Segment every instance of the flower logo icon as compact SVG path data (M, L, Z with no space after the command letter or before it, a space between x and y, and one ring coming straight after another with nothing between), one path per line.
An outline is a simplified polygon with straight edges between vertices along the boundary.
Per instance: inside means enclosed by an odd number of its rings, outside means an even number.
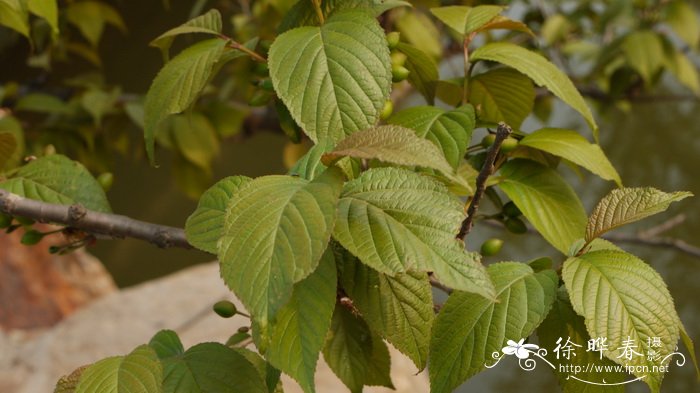
M540 346L533 344L524 344L525 339L523 338L516 342L512 340L507 340L507 346L502 348L502 352L507 355L514 355L520 359L525 359L529 358L531 351L536 351Z

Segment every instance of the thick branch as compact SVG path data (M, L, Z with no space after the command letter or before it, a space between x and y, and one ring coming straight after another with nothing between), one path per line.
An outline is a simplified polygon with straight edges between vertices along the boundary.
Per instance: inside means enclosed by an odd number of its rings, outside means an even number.
M94 235L100 235L115 238L133 238L146 241L163 248L171 247L192 248L186 239L184 230L177 228L139 221L125 216L91 211L80 205L61 205L42 202L22 197L4 190L0 189L0 212L8 215L26 217L41 222L48 222L75 228Z
M494 143L490 147L483 166L476 180L476 189L467 211L467 217L463 222L456 238L463 240L470 231L473 225L473 221L481 199L485 191L488 178L495 171L494 163L499 152L503 141L511 135L512 129L502 121L498 126Z

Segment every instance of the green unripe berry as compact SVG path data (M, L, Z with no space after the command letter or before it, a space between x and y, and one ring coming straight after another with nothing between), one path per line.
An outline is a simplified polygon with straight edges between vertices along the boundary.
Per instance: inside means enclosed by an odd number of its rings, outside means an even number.
M226 300L222 300L214 304L213 309L220 317L225 318L230 318L237 313L237 309L235 305L231 302Z
M511 137L507 137L503 142L501 146L501 152L506 153L508 153L516 149L519 143L517 139Z
M396 83L403 81L407 78L410 73L410 72L406 67L402 66L392 66L392 80L395 84Z
M98 182L104 191L106 192L110 190L112 186L114 181L114 177L112 173L110 172L107 172L100 174L97 179Z
M521 219L513 217L506 219L505 224L506 228L512 233L517 234L523 234L527 232L527 228L525 224Z
M497 135L489 133L483 138L481 142L481 146L485 148L489 148L495 142L496 136Z
M260 87L264 90L270 92L274 92L274 87L271 79L269 78L264 78L260 83Z
M250 106L256 107L265 106L268 102L272 96L270 92L263 90L256 90L251 97L248 102Z
M250 329L248 326L240 326L237 331L240 333L248 333Z
M4 229L9 227L12 223L13 219L12 217L4 214L0 214L0 229Z
M391 100L387 100L385 103L383 108L380 114L380 118L381 120L385 120L389 118L393 112L394 106L393 107L393 102Z
M518 217L522 215L522 213L518 207L511 201L510 201L504 205L502 209L504 215L508 217Z
M481 247L481 254L485 256L491 256L495 255L500 252L503 244L503 240L495 238L493 238L484 242Z
M389 49L395 49L399 43L400 39L400 33L398 32L390 32L390 33L386 35L386 37L388 44Z
M38 243L43 239L44 235L45 234L32 229L25 232L21 239L21 243L25 245L34 245Z
M404 66L407 60L407 55L401 52L395 51L394 50L391 54L391 65L394 66Z

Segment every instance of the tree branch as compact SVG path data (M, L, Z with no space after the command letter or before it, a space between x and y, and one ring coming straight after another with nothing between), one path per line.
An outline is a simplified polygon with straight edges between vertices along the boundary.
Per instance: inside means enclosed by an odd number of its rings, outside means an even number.
M144 222L120 215L97 212L88 210L81 205L76 204L71 206L47 203L22 197L4 190L0 189L0 212L12 216L19 216L29 218L37 221L57 224L81 230L90 234L122 239L127 238L133 238L149 242L161 248L176 247L189 249L194 248L186 241L184 229Z
M468 208L466 218L462 223L460 230L456 237L461 240L464 240L466 236L470 231L473 226L473 220L481 199L485 191L487 178L495 171L494 163L499 152L503 141L511 135L512 129L502 121L498 126L494 143L490 147L483 166L476 180L476 190Z

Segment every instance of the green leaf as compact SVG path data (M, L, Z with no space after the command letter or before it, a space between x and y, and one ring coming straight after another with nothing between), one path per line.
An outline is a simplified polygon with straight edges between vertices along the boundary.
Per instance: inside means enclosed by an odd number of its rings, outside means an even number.
M357 9L368 12L375 16L378 16L388 10L402 6L411 6L410 2L394 0L321 0L321 7L323 14L327 17L338 11ZM307 1L297 1L285 14L278 28L278 33L282 33L299 26L319 26L318 16L314 7L313 2ZM283 5L287 1L281 1Z
M202 343L192 347L182 354L162 359L164 371L163 388L163 393L201 393L210 392L233 393L267 393L268 389L265 382L252 363L245 356L230 348L218 343Z
M184 348L176 332L169 330L161 330L152 337L148 344L156 353L159 359L164 359L181 355L185 352Z
M10 134L14 139L16 146L14 153L9 156L4 163L5 170L15 168L20 163L25 152L24 131L19 121L14 116L8 115L0 117L0 133ZM2 169L1 165L0 169Z
M221 274L224 280L260 324L262 329L266 329L269 321L291 297L294 283L301 281L315 270L328 243L335 219L335 211L343 180L339 170L330 168L312 182L288 176L266 176L248 182L241 187L227 209L223 235L218 244L218 254L221 266Z
M666 14L664 18L665 22L674 30L676 34L692 48L697 49L700 41L700 25L696 11L690 4L680 0L676 0L670 2L665 8Z
M199 200L197 208L187 220L185 226L185 231L188 242L199 249L213 254L217 254L217 243L223 234L224 230L224 220L228 204L240 188L253 179L243 176L232 176L221 180L215 184L204 193Z
M81 105L92 117L96 126L101 127L103 117L111 111L113 111L121 95L121 89L117 88L107 91L99 90L101 89L91 88L84 93L81 98Z
M67 114L70 110L68 104L56 97L52 95L41 93L32 93L24 96L18 100L15 110L20 111L26 111L51 114Z
M118 28L123 32L127 30L123 20L118 12L111 6L105 3L96 1L83 1L79 2L71 2L65 10L66 20L78 28L83 36L88 40L93 47L97 46L103 33L106 24L110 24Z
M586 329L584 319L575 313L565 293L561 288L550 312L537 330L540 348L552 349L556 348L558 339L564 340L558 344L563 346L568 338L574 344L583 346L575 351L569 359L563 357L549 356L548 358L555 366L554 371L558 378L563 393L625 393L624 385L611 385L617 383L624 382L626 373L617 371L611 372L605 372L605 367L616 366L611 360L601 356L599 352L586 350L590 337ZM571 378L572 377L599 384L606 383L613 386L596 385ZM572 366L581 370L575 373L571 370Z
M195 33L201 33L213 35L219 35L222 30L222 24L221 15L217 9L211 9L206 13L196 17L179 26L169 30L150 42L149 46L157 47L162 51L164 58L167 59L169 50L176 36L184 34Z
M545 318L555 298L558 281L556 273L552 270L546 270L536 273L526 264L514 262L505 262L489 265L488 271L496 289L497 298L496 302L463 292L453 292L443 306L435 322L430 349L430 371L431 392L435 393L452 391L468 378L483 370L486 364L492 364L492 354L501 350L508 340L517 341L528 337Z
M401 33L401 38L414 46L434 59L439 59L442 55L442 44L440 38L441 35L434 22L425 14L416 10L411 9L402 14L395 22L396 29Z
M12 134L5 132L0 132L0 172L4 168L5 164L13 157L17 149L17 142L15 138Z
M304 179L308 180L312 180L328 168L320 161L323 155L333 148L318 144L311 147L307 153L299 159L295 165L289 170L289 174L295 176L299 176Z
M0 0L0 25L13 29L29 39L29 30L28 11L25 3L21 0Z
M688 334L682 322L679 319L679 326L680 336L690 356L692 361L695 368L696 375L700 378L700 369L698 366L698 361L696 355L694 343L692 339Z
M198 43L182 51L162 68L151 85L146 96L144 107L145 112L144 125L146 148L150 161L154 163L154 138L157 127L168 115L182 112L194 102L201 91L206 85L211 75L213 67L222 55L227 41L220 39L210 39Z
M650 86L655 75L664 65L665 59L662 41L658 34L649 30L643 30L639 31L634 31L626 36L622 44L622 49L628 65L639 73L642 77L647 85Z
M478 30L501 13L506 7L491 5L476 6L478 7L460 6L451 6L435 8L430 9L431 13L444 23L462 36L466 36Z
M563 265L562 276L575 311L584 317L587 329L591 337L607 337L609 349L603 354L616 363L627 366L647 366L649 372L633 372L638 377L646 376L641 379L650 386L652 392L658 392L664 373L652 370L652 366L660 364L647 358L646 354L651 349L658 351L662 358L674 352L679 338L679 319L676 313L671 296L661 276L643 261L632 255L621 251L602 250L586 253L580 256L567 259ZM623 341L630 339L636 347L632 348L642 356L633 355L629 360L623 353ZM654 337L661 338L661 348L651 348L647 342Z
M393 277L380 273L363 264L353 256L344 251L342 267L340 267L342 287L353 301L353 305L358 309L369 326L374 332L384 338L412 360L421 371L426 366L431 329L434 317L431 286L425 273L412 273L398 274Z
M105 194L99 183L95 180L84 166L61 155L56 154L37 159L22 167L9 179L0 183L0 188L24 197L50 203L69 205L79 203L88 209L103 212L110 212L111 210Z
M588 242L608 231L639 220L666 210L672 202L676 202L694 195L689 192L680 192L666 193L653 188L625 188L613 190L601 200L590 215L586 229L585 238Z
M672 73L681 84L687 87L696 95L700 95L700 78L698 74L698 70L692 61L688 58L687 54L674 50L666 56L669 71Z
M529 78L517 71L506 68L497 68L470 78L469 87L469 102L479 109L479 120L497 123L503 121L515 128L519 128L524 120L532 111L535 100L535 89Z
M53 34L56 35L59 33L58 18L58 13L57 0L27 0L27 6L29 11L34 14L46 20L49 25L52 29Z
M322 27L303 27L291 30L279 36L270 48L269 59L270 74L276 91L296 121L315 142L336 142L354 132L368 128L376 123L389 94L391 83L390 56L384 32L375 19L367 13L359 11L345 11L334 14Z
M375 386L382 386L393 388L390 376L390 359L387 347L379 336L372 333L365 322L342 305L338 303L333 314L331 329L327 336L323 353L325 360L332 370L345 385L349 388L352 393L361 393L364 385Z
M583 237L586 220L586 214L582 204L575 192L556 171L529 160L518 159L507 162L501 169L500 173L503 179L499 186L523 213L523 214L547 241L562 253L566 253L573 242Z
M82 373L90 366L82 366L73 371L71 374L61 377L57 383L53 393L75 393L75 391L82 375Z
M242 355L253 365L260 376L266 383L268 393L282 393L282 383L280 378L281 372L273 367L268 363L257 353L249 349L240 347L235 347L234 350L235 351Z
M457 168L465 154L475 125L475 119L474 108L470 105L465 105L456 109L448 111L432 106L417 106L399 112L389 118L387 122L413 129L419 137L425 138L437 145L440 149L451 166Z
M338 158L347 156L364 159L375 159L397 165L410 166L416 166L438 170L447 175L454 173L454 169L446 160L439 148L433 143L418 136L414 130L394 125L386 125L372 128L352 134L338 143L333 151L326 153L322 159L327 164Z
M346 183L337 208L338 217L332 236L345 248L367 265L378 271L392 276L410 271L432 272L445 284L453 288L476 293L489 298L493 298L493 288L483 267L475 256L464 251L463 243L455 238L465 216L462 203L448 192L444 185L430 178L407 170L395 168L369 169L356 179Z
M430 105L434 104L436 92L436 83L439 79L438 66L434 59L418 48L410 44L401 42L397 45L396 50L406 55L406 61L404 65L410 72L407 79L410 84L423 96Z
M106 358L90 366L83 372L77 387L74 393L93 393L97 392L104 393L159 393L164 391L161 385L163 378L163 369L153 349L145 344L134 349L129 355Z
M549 128L543 128L532 133L524 137L520 142L519 146L528 146L561 157L585 168L597 175L606 180L612 180L616 182L618 186L622 186L621 180L619 175L606 156L599 145L589 143L585 138L575 131L563 129Z
M276 321L271 325L268 336L269 340L263 343L264 337L255 344L264 350L266 358L272 365L294 378L307 393L315 391L314 377L319 354L324 345L325 338L330 328L336 297L336 266L332 248L329 246L323 255L317 269L305 279L295 284L293 294L290 301L280 309Z
M170 119L170 131L174 142L182 156L191 163L208 170L211 166L211 162L219 153L219 140L215 130L207 117L200 113L194 112L185 114L175 115Z
M508 66L515 69L531 78L537 85L543 86L582 115L597 136L598 128L590 109L570 79L554 65L541 55L511 43L500 42L486 44L473 52L469 58L474 62L480 60L494 61Z

